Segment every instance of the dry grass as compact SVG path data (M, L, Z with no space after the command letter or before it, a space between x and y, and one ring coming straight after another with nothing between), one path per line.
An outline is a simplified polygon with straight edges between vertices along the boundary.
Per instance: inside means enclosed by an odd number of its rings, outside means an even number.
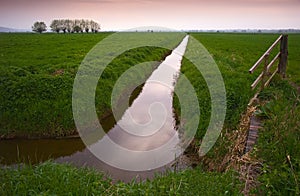
M244 182L244 186L242 192L245 195L250 195L250 190L257 186L257 182L256 180L260 172L260 169L262 165L255 157L251 155L251 151L247 153L244 153L245 145L246 145L248 132L250 125L250 118L256 110L256 106L248 106L246 113L242 116L240 124L239 129L232 133L233 134L228 135L228 139L233 142L228 154L224 157L223 163L229 163L226 169L227 170L233 169L239 172L239 177L241 182Z

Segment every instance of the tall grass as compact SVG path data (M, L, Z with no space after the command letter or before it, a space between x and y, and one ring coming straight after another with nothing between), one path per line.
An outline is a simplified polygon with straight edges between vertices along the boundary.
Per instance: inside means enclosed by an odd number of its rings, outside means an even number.
M166 176L162 177L157 176L154 180L140 183L132 182L128 184L120 182L113 185L109 179L105 179L101 173L88 169L78 169L69 165L52 163L53 162L46 162L37 166L26 166L15 169L0 169L0 195L200 195L238 195L239 189L239 185L234 172L229 172L225 174L213 173L203 173L199 168L194 170L189 170L179 173L170 173Z
M271 87L263 91L260 96L265 103L261 106L265 114L264 127L260 132L256 155L263 163L262 173L259 180L261 182L259 191L267 194L284 195L300 195L300 135L300 97L294 88L289 85L286 81L282 81L277 78L271 85Z
M103 175L92 170L84 169L77 169L69 165L63 165L50 162L46 162L36 166L21 166L16 169L1 169L0 172L0 195L70 195L93 195L100 195L106 192L107 188L108 190L112 183L108 180L104 180Z

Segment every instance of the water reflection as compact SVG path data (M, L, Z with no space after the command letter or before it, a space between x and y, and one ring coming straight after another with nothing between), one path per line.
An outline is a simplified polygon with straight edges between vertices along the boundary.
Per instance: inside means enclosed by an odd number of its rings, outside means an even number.
M55 159L59 157L65 156L69 156L73 154L78 151L82 151L86 148L84 144L80 138L73 138L71 139L56 139L58 140L50 139L29 140L25 139L3 140L0 143L0 163L5 165L9 165L18 163L22 162L23 163L29 163L33 164L45 161L49 159Z

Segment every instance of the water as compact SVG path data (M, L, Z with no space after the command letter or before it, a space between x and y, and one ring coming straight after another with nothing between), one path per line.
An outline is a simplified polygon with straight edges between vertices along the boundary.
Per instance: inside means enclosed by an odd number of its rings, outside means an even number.
M109 130L107 135L97 142L86 148L80 138L53 140L9 140L0 142L0 151L1 163L7 165L14 164L20 162L28 162L35 163L44 161L50 158L57 162L62 163L68 162L80 167L84 166L91 167L104 172L116 180L121 180L127 182L135 178L139 179L152 178L156 172L164 172L170 165L165 166L157 167L157 160L151 155L146 154L142 151L153 151L158 148L165 145L169 145L168 150L157 151L155 157L163 157L166 163L174 159L174 155L180 154L184 150L177 146L181 141L176 128L176 121L172 105L174 88L176 82L176 78L180 70L182 57L185 51L188 41L188 35L180 44L161 64L152 74L143 87L141 92L137 93L138 97L133 102L121 118L116 124L113 115L101 121L103 128ZM100 161L92 152L105 158L105 162ZM125 151L118 151L114 149L116 145L122 147ZM126 170L135 170L134 172ZM114 165L115 167L109 166Z
M46 161L50 158L53 159L60 157L69 156L73 154L78 151L82 151L86 148L84 144L80 138L73 138L71 139L44 139L32 140L24 139L2 140L0 143L0 163L7 165L15 164L20 162L36 164L35 163Z

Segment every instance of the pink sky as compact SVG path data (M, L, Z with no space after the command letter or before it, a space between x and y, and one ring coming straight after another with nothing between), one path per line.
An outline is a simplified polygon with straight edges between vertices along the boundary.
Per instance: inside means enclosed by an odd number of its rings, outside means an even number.
M92 19L100 23L103 30L119 30L133 28L143 26L159 26L171 28L179 30L186 29L263 29L296 28L300 29L300 0L199 0L67 0L63 1L57 0L10 0L8 1L0 0L0 26L15 28L30 29L33 23L38 20L43 21L49 26L52 19L66 18L75 19Z

